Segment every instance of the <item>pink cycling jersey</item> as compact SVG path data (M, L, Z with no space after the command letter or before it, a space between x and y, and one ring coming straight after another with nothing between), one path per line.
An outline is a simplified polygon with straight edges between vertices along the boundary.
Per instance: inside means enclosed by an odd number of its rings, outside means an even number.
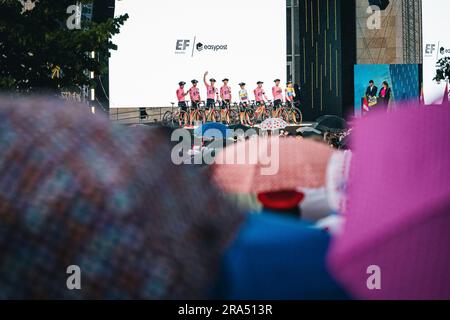
M218 91L216 90L218 89L210 85L208 85L206 86L207 90L207 99L215 99L215 95L216 95Z
M273 95L274 101L279 100L283 100L283 96L282 94L283 90L279 87L278 86L274 86L272 89L272 93Z
M225 100L231 100L231 88L228 86L222 86L220 90L221 97Z
M259 87L255 89L254 92L255 97L255 101L259 102L263 102L264 100L265 92L263 88L259 88Z
M176 92L177 98L179 103L180 102L185 102L185 93L184 88L179 88Z
M198 102L201 100L200 97L199 89L197 87L193 87L189 90L190 96L191 101Z

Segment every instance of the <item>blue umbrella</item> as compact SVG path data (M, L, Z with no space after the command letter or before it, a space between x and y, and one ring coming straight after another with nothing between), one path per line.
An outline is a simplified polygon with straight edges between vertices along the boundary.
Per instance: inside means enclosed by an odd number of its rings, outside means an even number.
M231 136L231 131L226 128L228 127L223 124L214 122L210 122L212 123L207 123L202 125L195 129L194 134L195 135L199 137L207 138L212 139L225 139Z

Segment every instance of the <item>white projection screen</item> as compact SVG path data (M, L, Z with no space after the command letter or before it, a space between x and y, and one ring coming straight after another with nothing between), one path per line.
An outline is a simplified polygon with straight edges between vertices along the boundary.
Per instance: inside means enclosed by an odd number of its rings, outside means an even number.
M122 0L115 3L116 16L128 13L130 18L121 29L121 33L113 38L113 42L118 45L118 51L111 51L110 68L110 108L164 107L177 100L175 93L180 81L187 82L186 89L190 88L192 79L198 80L202 100L206 100L206 90L203 84L203 73L209 71L208 80L211 76L218 81L216 86L220 87L223 78L229 78L233 94L233 100L237 100L238 83L246 81L251 100L257 81L264 81L266 93L270 99L274 79L279 78L284 82L286 75L286 0L229 0L225 1L203 0L188 1L184 0Z
M427 105L442 104L444 98L446 83L444 82L438 83L432 80L436 74L436 64L438 60L446 56L450 56L450 38L449 34L450 26L450 20L448 17L450 10L450 0L422 0L423 28L423 88L425 104Z

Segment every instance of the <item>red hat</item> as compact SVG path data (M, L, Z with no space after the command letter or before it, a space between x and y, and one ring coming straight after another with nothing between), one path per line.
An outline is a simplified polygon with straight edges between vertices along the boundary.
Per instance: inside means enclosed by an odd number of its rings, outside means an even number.
M295 191L281 191L277 192L267 192L258 194L258 200L262 203L264 207L270 210L290 210L296 208L303 200L305 196L304 193L299 192Z

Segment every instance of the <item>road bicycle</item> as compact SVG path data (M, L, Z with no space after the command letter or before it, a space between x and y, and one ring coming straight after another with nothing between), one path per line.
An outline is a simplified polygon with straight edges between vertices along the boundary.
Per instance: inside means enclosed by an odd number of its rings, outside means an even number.
M236 102L233 106L229 103L225 103L225 107L221 110L221 121L222 123L226 123L227 125L238 124L239 122L239 113L236 107L237 106Z
M271 118L272 116L272 111L271 106L268 102L257 103L254 101L252 101L252 108L254 109L254 113L252 121L253 124L256 124L261 123L267 119Z
M278 110L279 114L279 118L283 119L286 122L290 124L299 125L301 124L303 120L303 116L299 108L298 109L295 103L296 102L287 102Z
M203 110L204 106L204 102L202 101L198 103L197 107L193 107L189 102L186 102L187 106L186 112L180 108L175 108L175 103L171 103L172 105L172 110L165 113L162 119L162 124L166 126L179 127L184 127L189 125L190 126L195 123L205 123L205 114Z
M208 110L207 111L205 107L204 109L205 115L205 122L221 122L221 112L220 103L216 101L212 107L210 105L210 109Z

